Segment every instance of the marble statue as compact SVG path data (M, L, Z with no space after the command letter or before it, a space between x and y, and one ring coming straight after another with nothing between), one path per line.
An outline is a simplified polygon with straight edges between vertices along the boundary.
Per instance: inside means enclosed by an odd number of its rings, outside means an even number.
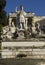
M21 14L20 13L19 22L20 20L20 25L21 29L24 29L25 27L25 19L23 15Z
M40 24L38 23L35 24L36 30L38 35L42 35L41 34Z
M32 23L32 33L35 34L37 33L35 25L35 23Z
M12 26L7 26L3 27L2 31L3 30L2 38L6 38L11 39L13 36L13 32L14 34L16 30L13 22L10 24Z
M24 7L22 6L21 5L20 10L19 12L16 6L16 11L13 13L9 13L9 25L4 27L3 28L3 34L1 35L4 40L4 38L7 39L5 38L11 39L17 37L17 39L21 39L25 37L26 37L26 34L28 39L28 37L31 38L29 36L33 35L31 34L36 35L34 34L38 35L36 34L40 35L41 34L40 25L37 23L33 22L33 19L32 21L27 19L31 17L32 18L33 18L35 14L34 13L26 12L24 11ZM28 21L33 23L30 24L29 23L29 27L28 25ZM16 20L11 20L14 18ZM30 25L32 24L32 26Z

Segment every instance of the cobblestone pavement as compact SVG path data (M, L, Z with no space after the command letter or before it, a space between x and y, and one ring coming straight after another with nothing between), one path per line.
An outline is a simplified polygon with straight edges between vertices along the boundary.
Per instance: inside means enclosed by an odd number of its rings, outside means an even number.
M41 60L37 59L39 60L35 59L0 59L0 65L45 65L45 60L39 59Z

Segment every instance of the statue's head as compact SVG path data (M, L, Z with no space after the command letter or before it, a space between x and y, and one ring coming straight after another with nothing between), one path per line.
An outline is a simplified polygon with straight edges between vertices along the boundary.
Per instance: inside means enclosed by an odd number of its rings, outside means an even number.
M20 7L21 12L22 11L24 10L24 6L22 4Z

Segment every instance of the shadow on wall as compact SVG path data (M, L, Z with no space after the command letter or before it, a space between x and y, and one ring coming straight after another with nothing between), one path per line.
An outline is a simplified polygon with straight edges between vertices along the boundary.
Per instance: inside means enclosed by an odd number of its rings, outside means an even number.
M45 19L41 20L36 22L39 22L41 30L45 33Z
M25 54L19 54L15 57L20 58L27 57L27 55Z

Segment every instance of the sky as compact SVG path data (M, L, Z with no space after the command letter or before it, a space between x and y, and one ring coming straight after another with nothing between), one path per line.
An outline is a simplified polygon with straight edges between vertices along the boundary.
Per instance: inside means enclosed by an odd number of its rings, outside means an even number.
M23 5L24 6L24 10L27 12L34 12L36 14L34 15L41 16L45 16L45 0L6 0L6 5L5 10L7 13L8 14L11 12L15 12L15 9L17 6L19 11L20 9L20 5Z

